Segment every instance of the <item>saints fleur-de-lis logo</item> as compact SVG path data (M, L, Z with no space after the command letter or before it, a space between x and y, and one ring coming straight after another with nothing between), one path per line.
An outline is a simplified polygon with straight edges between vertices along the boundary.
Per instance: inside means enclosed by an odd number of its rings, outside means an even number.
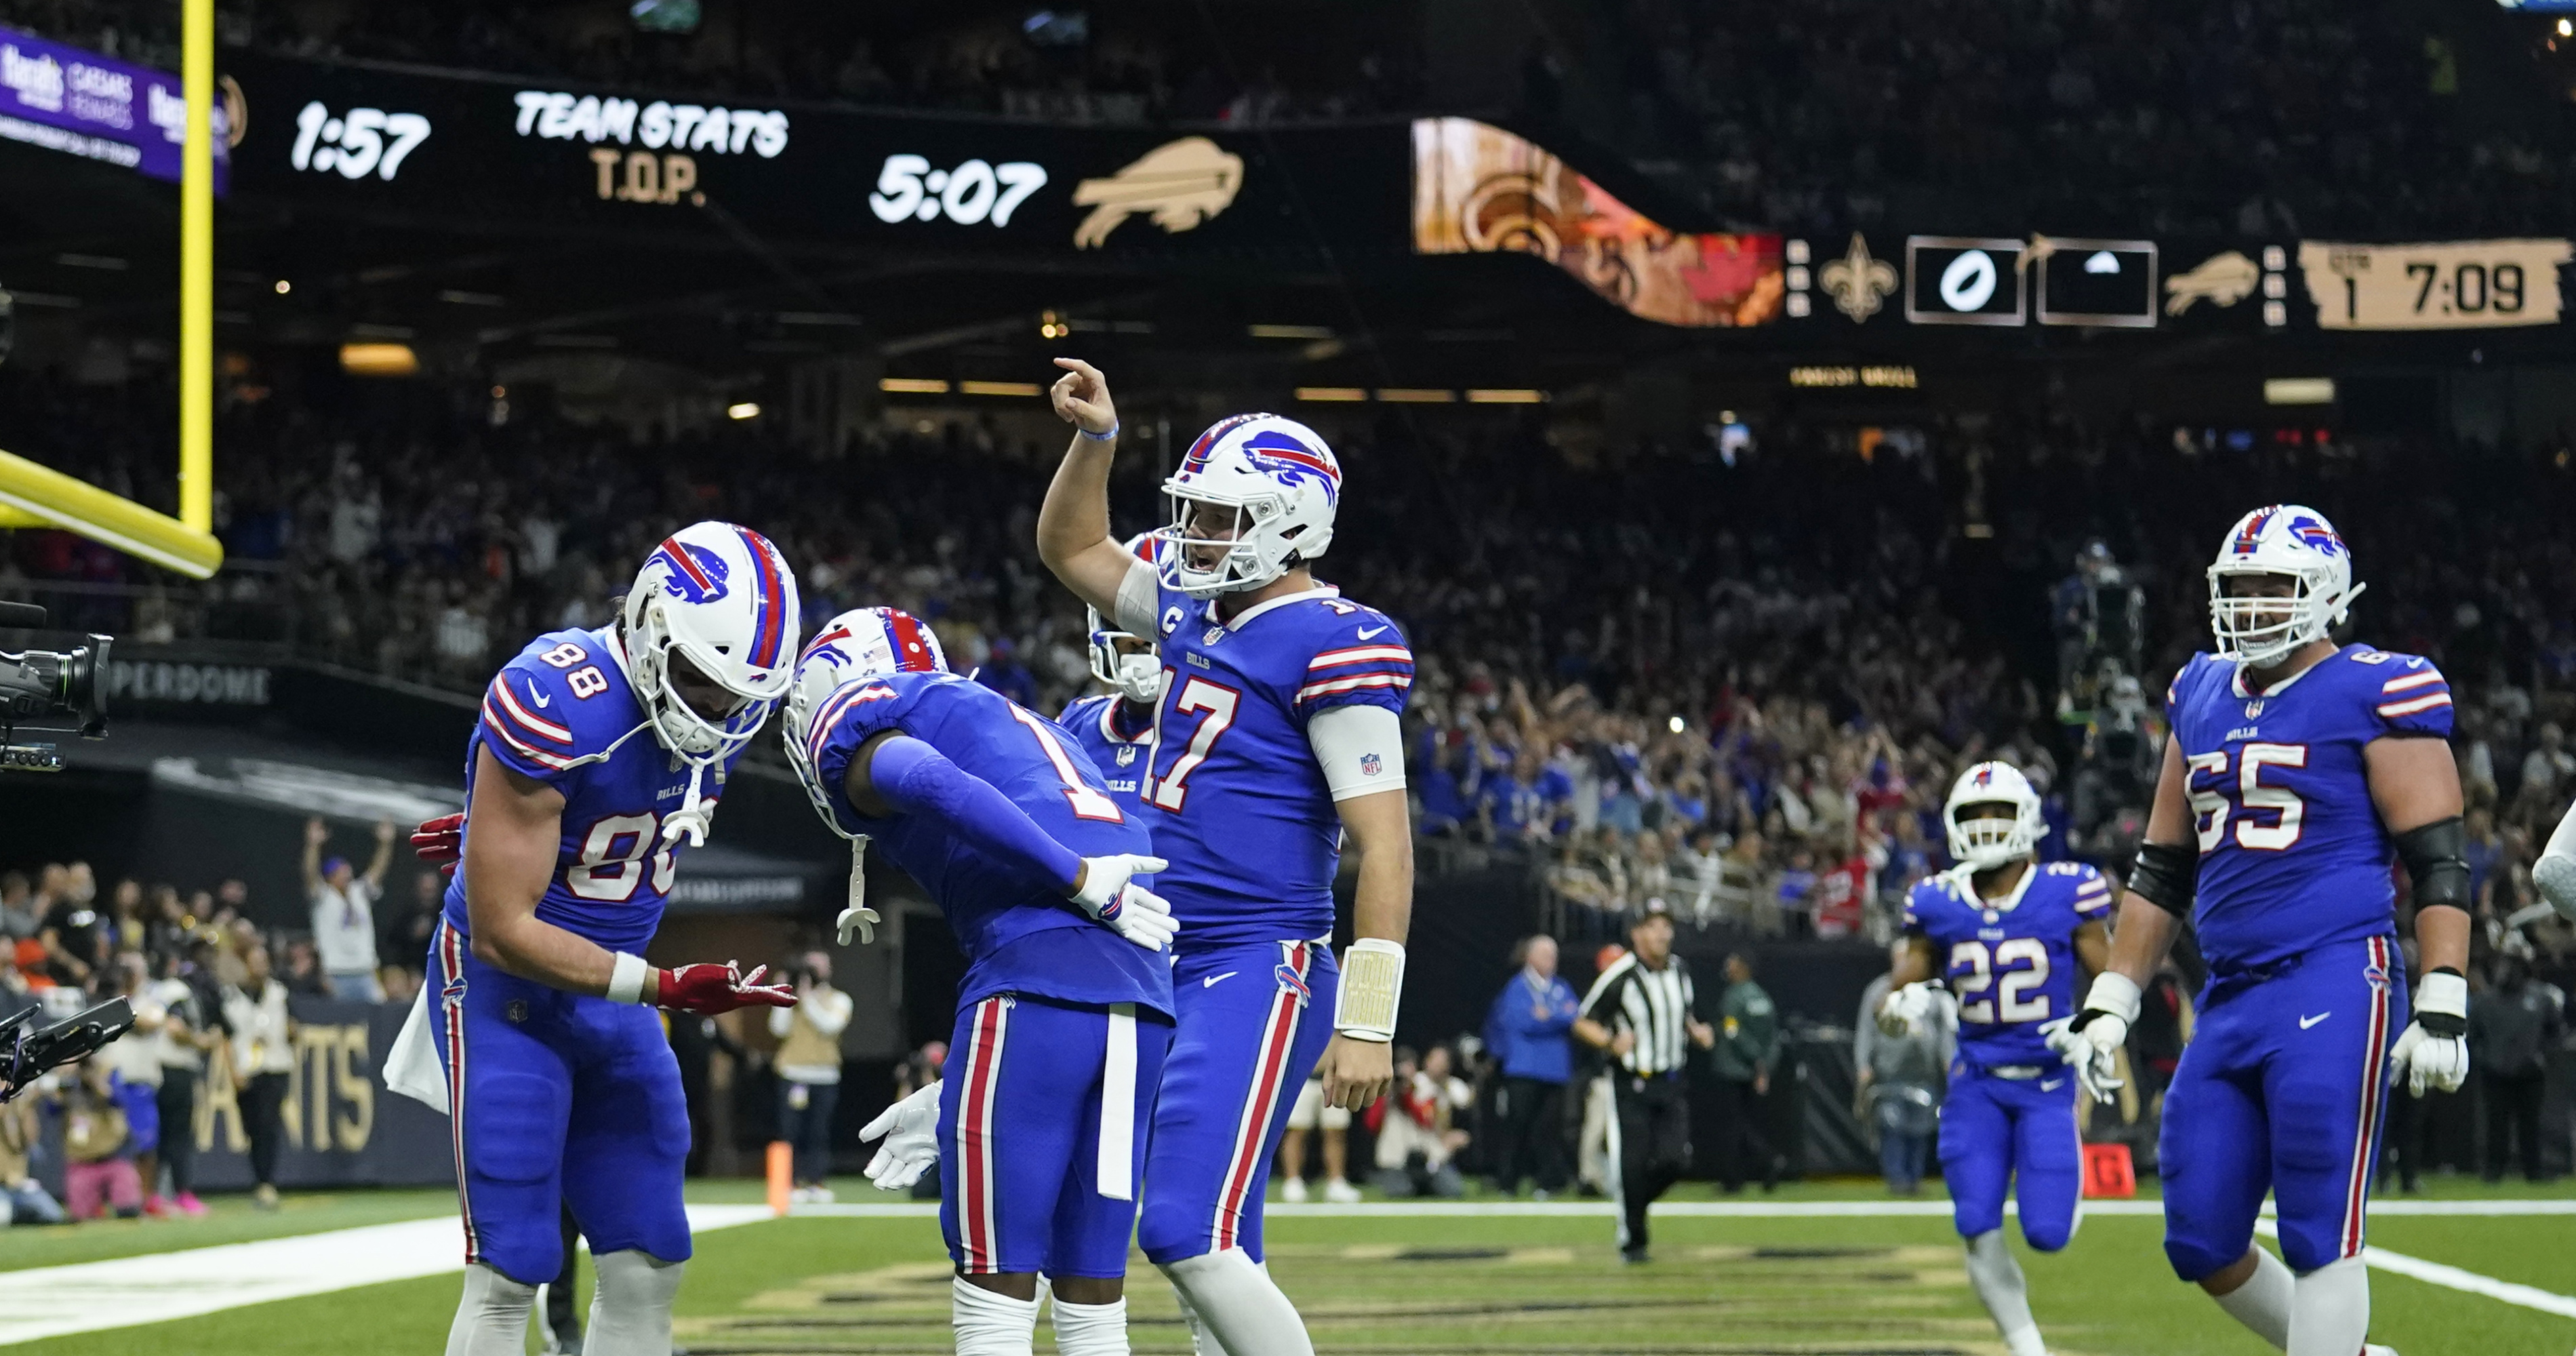
M1885 298L1898 288L1898 274L1890 262L1872 257L1861 234L1854 232L1846 256L1824 263L1818 273L1820 287L1832 297L1835 307L1855 323L1864 323L1881 309Z

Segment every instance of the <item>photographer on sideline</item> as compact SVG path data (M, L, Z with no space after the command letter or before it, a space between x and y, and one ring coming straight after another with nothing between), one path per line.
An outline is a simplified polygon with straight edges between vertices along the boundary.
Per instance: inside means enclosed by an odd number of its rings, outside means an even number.
M854 1004L849 995L831 986L830 956L817 948L804 954L794 967L797 1001L792 1008L771 1008L768 1018L770 1033L781 1041L775 1057L780 1089L779 1134L793 1146L795 1183L791 1198L798 1202L830 1202L833 1197L827 1182L832 1167L831 1126L841 1078L840 1036L853 1016Z

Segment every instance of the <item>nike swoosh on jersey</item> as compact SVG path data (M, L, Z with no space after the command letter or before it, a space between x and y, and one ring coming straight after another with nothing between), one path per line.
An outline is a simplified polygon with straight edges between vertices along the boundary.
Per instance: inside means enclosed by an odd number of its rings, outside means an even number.
M1225 973L1205 978L1202 982L1202 988L1212 988L1214 984L1226 979L1234 977L1241 972L1225 972Z
M2311 1028L2332 1016L2330 1011L2310 1017L2302 1017L2299 1024L2303 1031Z
M530 689L531 699L535 705L542 708L550 706L550 698L536 684L531 684Z
M2040 1083L2040 1090L2044 1092L2052 1092L2065 1085L2065 1080L2063 1078L2053 1081L2044 1081Z
M1363 640L1371 639L1391 628L1385 625L1374 628L1362 628L1357 631L1357 638Z

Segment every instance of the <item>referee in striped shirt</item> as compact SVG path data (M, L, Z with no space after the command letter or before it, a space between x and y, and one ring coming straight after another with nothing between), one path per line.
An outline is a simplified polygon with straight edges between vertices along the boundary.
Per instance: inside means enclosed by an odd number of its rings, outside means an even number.
M1711 1048L1716 1033L1696 1015L1694 986L1683 961L1672 955L1674 924L1662 900L1653 898L1629 929L1630 952L1601 972L1585 998L1574 1035L1610 1056L1614 1110L1610 1148L1622 1214L1618 1237L1623 1259L1632 1264L1648 1260L1647 1208L1679 1179L1690 1160L1690 1134L1686 1071L1690 1047Z

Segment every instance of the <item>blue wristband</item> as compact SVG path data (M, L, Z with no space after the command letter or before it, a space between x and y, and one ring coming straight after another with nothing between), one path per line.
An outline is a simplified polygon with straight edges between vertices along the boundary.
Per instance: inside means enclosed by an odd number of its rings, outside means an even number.
M1117 438L1120 431L1120 425L1114 421L1112 428L1105 432L1096 434L1077 426L1077 433L1079 437L1089 440L1107 442Z

